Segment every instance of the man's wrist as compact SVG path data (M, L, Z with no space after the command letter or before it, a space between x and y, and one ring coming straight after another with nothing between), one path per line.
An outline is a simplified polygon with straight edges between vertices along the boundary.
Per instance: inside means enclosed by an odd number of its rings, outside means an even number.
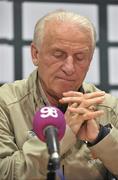
M111 127L111 125L109 124L105 125L107 126L100 125L100 127L99 132L97 137L94 141L90 142L85 141L85 143L86 143L88 147L90 147L97 144L98 143L107 135L109 134Z

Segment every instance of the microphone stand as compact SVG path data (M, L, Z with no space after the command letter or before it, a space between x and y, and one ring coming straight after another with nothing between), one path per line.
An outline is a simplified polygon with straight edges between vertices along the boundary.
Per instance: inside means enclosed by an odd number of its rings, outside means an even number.
M56 176L54 164L51 159L50 157L48 164L48 167L47 180L55 180Z
M48 171L47 176L47 180L55 180L56 178L56 170L59 169L60 165L60 159L58 158L53 159L49 158L48 165Z
M59 148L59 144L57 136L57 132L56 128L54 128L51 126L49 126L45 131L46 140L49 154L50 155L49 159L48 164L47 180L55 180L56 176L56 169L57 171L60 167L60 161Z

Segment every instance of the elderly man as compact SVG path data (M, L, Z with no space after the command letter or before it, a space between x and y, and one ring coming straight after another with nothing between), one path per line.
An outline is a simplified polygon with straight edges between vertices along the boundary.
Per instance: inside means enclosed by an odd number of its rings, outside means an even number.
M57 11L50 13L38 21L35 27L33 41L31 44L32 61L37 68L31 73L27 79L22 80L3 85L0 89L0 172L0 180L31 180L38 179L42 180L46 179L47 174L48 154L46 144L37 138L31 130L33 129L33 119L35 112L39 110L42 107L49 105L60 108L64 113L66 124L66 131L64 136L60 143L61 167L64 171L64 175L67 180L98 180L107 179L107 171L111 172L116 177L118 177L118 129L117 131L118 125L118 103L117 99L96 88L94 85L83 82L90 65L95 48L96 36L95 30L93 25L87 18L72 12L60 11Z

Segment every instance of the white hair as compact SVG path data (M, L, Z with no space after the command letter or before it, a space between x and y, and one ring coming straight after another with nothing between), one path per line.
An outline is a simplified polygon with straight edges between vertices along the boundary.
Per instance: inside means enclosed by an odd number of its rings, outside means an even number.
M64 22L66 21L78 24L78 25L91 32L92 43L93 48L95 48L96 40L96 33L95 28L91 21L86 17L73 12L68 11L64 10L57 10L55 11L50 13L43 17L39 20L38 21L35 27L33 41L37 46L41 46L40 45L43 39L45 30L44 27L45 29L45 23L52 20L56 20Z

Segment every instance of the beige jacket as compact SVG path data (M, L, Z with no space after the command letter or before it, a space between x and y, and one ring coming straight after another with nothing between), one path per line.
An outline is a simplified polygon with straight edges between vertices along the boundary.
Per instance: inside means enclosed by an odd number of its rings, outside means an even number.
M35 136L31 133L33 117L35 113L40 107L44 106L44 100L46 103L48 102L40 85L38 87L37 78L37 71L35 70L29 77L28 79L17 81L14 83L6 84L0 87L0 180L42 180L46 179L47 174L47 170L48 156L46 144L41 141ZM87 146L78 139L76 139L74 135L68 127L66 128L66 132L63 138L60 143L61 153L61 166L65 165L64 166L64 171L66 180L100 180L105 179L105 174L106 172L105 167L107 168L118 177L118 115L118 100L110 95L106 95L106 99L104 103L96 108L104 109L105 113L98 121L104 125L108 123L111 123L113 127L108 135L104 139L94 146L89 149ZM93 85L84 83L83 86L84 90L93 92L99 90ZM97 158L95 159L93 158L93 154Z

